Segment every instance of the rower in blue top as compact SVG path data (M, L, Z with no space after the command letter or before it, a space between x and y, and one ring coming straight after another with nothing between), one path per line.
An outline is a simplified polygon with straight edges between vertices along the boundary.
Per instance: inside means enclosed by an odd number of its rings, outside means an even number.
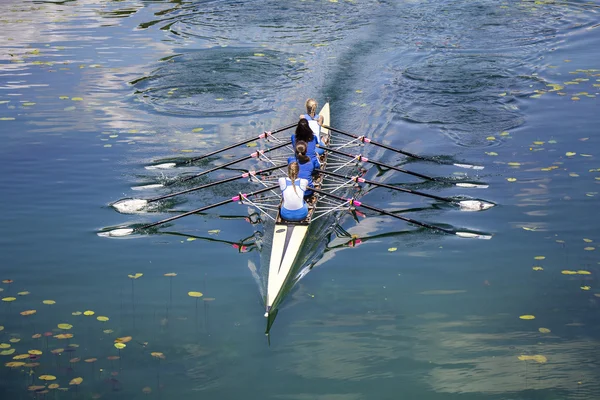
M300 140L296 142L295 149L295 155L288 158L288 164L297 163L299 168L298 179L306 179L308 182L307 188L304 195L306 197L312 196L313 192L310 188L314 187L313 182L314 169L320 168L320 163L317 157L309 157L307 154L307 143Z
M318 140L317 136L315 136L313 131L310 127L307 120L303 117L298 123L294 134L291 135L292 144L295 148L297 142L302 141L306 142L307 148L307 155L313 159L317 159L317 156L323 154L324 150L316 146L317 144L322 145Z
M322 141L322 138L320 136L320 128L324 121L324 117L316 113L317 107L318 109L318 104L316 100L309 98L306 102L306 109L307 113L300 116L300 120L303 118L307 120L309 125L317 139L318 143Z

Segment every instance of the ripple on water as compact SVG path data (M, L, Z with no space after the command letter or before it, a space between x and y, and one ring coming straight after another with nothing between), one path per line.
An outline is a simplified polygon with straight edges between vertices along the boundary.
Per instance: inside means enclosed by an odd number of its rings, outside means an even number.
M160 112L179 115L192 115L199 117L245 116L271 111L277 91L289 89L300 74L300 66L287 65L282 72L281 65L288 55L280 52L242 48L220 47L190 52L170 59L162 63L149 75L131 82L139 99Z

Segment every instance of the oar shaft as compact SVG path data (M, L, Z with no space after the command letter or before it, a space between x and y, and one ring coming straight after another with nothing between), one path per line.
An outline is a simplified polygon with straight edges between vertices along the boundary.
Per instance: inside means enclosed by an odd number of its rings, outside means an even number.
M356 200L352 198L348 199L340 196L317 189L313 188L312 190L323 195L327 196L343 201L350 201L352 205L362 207L369 210L377 212L381 214L389 216L417 225L431 229L440 231L451 234L455 234L455 232L447 229L425 223L421 222L402 216L365 204Z
M239 194L229 199L224 200L220 202L202 207L188 212L146 225L136 229L137 231L142 230L173 221L187 216L205 211L214 208L233 202L239 201L246 197L250 197L259 194L278 188L280 186L276 185L269 187L265 188L252 192L245 194Z
M437 179L423 174L422 174L397 167L390 165L364 157L360 155L354 155L324 146L319 146L327 151L329 151L335 154L345 155L346 157L355 158L362 162L367 162L382 167L387 168L410 175L418 177L424 179L432 181L441 181Z
M250 143L256 140L262 139L277 133L284 131L298 125L295 123L277 129L273 131L265 131L260 135L237 143L218 150L213 151L197 157L193 158L188 161L190 163L218 154L222 152L227 151L236 147Z
M238 179L245 178L258 174L269 172L284 167L288 164L283 164L261 170L252 172L248 172L243 174L228 178L222 180L209 183L196 187L174 193L161 196L146 200L148 203L157 201L196 191L214 186L233 181Z
M291 140L287 142L264 150L257 151L250 154L250 155L239 158L213 168L201 172L183 179L179 182L185 182L199 177L218 170L252 158L257 158L264 154L291 144Z
M364 143L369 143L382 148L408 156L413 158L430 161L436 161L425 157L421 156L399 149L393 147L385 144L374 141L364 136L361 136L350 133L334 128L325 125L322 127L344 135L350 137L361 140Z
M451 199L422 192L403 188L362 178L358 177L352 177L344 175L318 169L315 171L322 173L344 179L350 179L355 181L359 183L365 183L380 187L387 188L393 190L411 194L413 194L445 202L453 203L455 201Z

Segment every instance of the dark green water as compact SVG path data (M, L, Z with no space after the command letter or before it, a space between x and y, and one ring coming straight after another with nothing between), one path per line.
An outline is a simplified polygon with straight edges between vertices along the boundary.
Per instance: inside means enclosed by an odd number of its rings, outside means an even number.
M600 184L598 95L600 82L599 5L592 1L304 1L300 2L150 1L6 1L0 5L0 188L0 276L3 299L0 312L0 398L112 398L445 399L595 399L598 393L599 310L598 203ZM134 186L163 182L230 160L225 157L174 170L147 170L146 165L198 155L294 122L308 96L332 103L332 125L416 153L485 165L481 172L410 160L367 146L365 155L431 176L461 178L488 183L489 189L451 188L388 172L379 176L373 167L367 177L445 196L470 196L493 201L498 206L484 212L468 213L418 197L375 189L361 200L434 225L492 233L490 241L464 239L425 230L386 217L370 216L356 224L348 214L340 224L363 241L359 247L346 246L347 238L334 238L313 270L299 281L283 303L267 346L258 250L241 253L230 245L252 235L255 229L243 220L248 208L235 205L182 219L151 234L127 239L100 238L97 232L108 227L151 222L222 199L245 187L242 183L188 195L145 214L119 215L108 204L123 197L153 197L168 190L133 191ZM36 394L27 387L54 383L65 389ZM113 347L116 337L133 337L121 351ZM31 350L43 352L38 359L12 359ZM233 175L227 171L210 175L206 182ZM244 156L250 149L240 148L228 154ZM197 300L188 296L191 290L205 295ZM70 339L55 338L60 332L74 334ZM79 386L68 384L76 377L84 378ZM67 332L57 328L62 323L73 325ZM55 381L39 380L42 375L54 375ZM259 266L258 280L248 267ZM6 362L28 363L10 368Z

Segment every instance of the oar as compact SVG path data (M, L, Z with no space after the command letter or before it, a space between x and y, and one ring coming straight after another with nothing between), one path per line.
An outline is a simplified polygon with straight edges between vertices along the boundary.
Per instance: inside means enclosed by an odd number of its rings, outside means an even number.
M136 232L142 231L152 227L164 224L187 216L205 211L214 208L233 202L237 202L245 198L257 195L269 191L273 190L279 187L278 184L245 194L240 193L235 196L217 203L212 204L171 217L152 223L136 228L120 228L105 232L101 232L99 235L107 237L117 237L126 236Z
M232 177L209 183L196 187L169 194L148 199L122 199L110 205L116 208L119 212L126 213L133 213L142 210L150 203L181 195L218 185L239 179L269 172L285 167L288 164L283 164L256 171L251 171Z
M370 180L357 176L348 176L318 169L315 171L328 175L344 179L351 180L358 183L365 183L398 191L425 197L453 204L460 206L461 210L468 211L477 211L489 209L494 206L494 204L479 200L457 200L417 191L391 185Z
M461 182L455 183L446 180L442 180L418 173L390 165L377 161L372 160L359 154L360 155L354 155L324 146L320 145L316 145L327 151L329 151L335 154L339 154L350 158L354 158L361 162L366 162L382 167L390 169L410 175L422 178L431 181L439 182L447 184L455 185L460 187L479 188L487 188L488 185Z
M491 239L491 235L477 234L477 233L462 231L456 231L436 226L421 222L399 215L374 207L363 203L353 198L346 198L314 188L312 190L323 195L331 197L341 201L349 201L351 206L361 207L378 213L396 218L417 225L430 229L435 230L465 238Z
M444 164L453 165L457 167L464 168L474 169L479 170L484 168L483 166L479 166L470 164L456 163L445 163L435 159L418 155L399 149L393 147L385 144L374 141L369 138L362 136L357 135L333 128L329 126L323 125L324 128L329 129L335 132L357 139L364 143L369 143L374 145L406 156L425 161L434 162L440 164Z
M230 150L236 147L250 143L257 140L268 138L268 137L286 130L296 126L297 122L271 131L265 131L261 134L257 136L225 147L202 155L188 160L180 164L187 164L192 163L217 154ZM161 169L172 168L178 165L176 163L166 163L145 167L148 169Z
M290 145L292 141L289 141L278 145L264 150L260 150L252 153L246 156L233 160L229 162L201 172L183 179L174 181L164 186L169 186L181 182L185 182L202 176L207 174L230 166L237 163L254 158L259 158L263 155L267 153L286 146Z

